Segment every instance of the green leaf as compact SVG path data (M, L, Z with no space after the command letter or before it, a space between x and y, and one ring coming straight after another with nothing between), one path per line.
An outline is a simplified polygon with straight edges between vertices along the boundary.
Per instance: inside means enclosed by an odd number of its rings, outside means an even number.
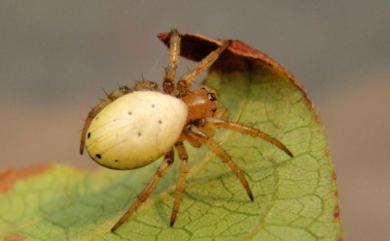
M223 130L218 131L216 139L224 147L246 174L256 201L251 202L237 179L222 162L204 148L196 149L188 145L191 167L181 208L176 224L173 228L169 228L169 220L174 194L178 163L159 184L157 189L137 213L113 234L109 229L133 201L153 173L160 161L141 169L122 172L102 168L92 172L82 171L66 166L54 165L28 177L16 172L0 173L0 239L9 240L132 240L176 240L223 240L306 241L319 240L328 241L341 239L335 175L328 152L323 127L310 101L300 85L286 70L266 55L238 41L233 41L230 47L212 68L207 77L207 83L218 90L220 97L220 105L228 109L232 120L254 126L281 140L296 155L291 158L270 144L261 140ZM201 59L220 43L215 40L196 35L186 34L183 38L182 53L185 57L195 60ZM169 36L165 33L158 36L166 43Z

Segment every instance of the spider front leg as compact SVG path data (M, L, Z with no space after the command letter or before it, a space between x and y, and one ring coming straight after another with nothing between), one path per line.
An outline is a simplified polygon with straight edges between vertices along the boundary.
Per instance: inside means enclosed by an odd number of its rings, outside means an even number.
M170 224L171 228L174 225L178 212L179 211L183 193L184 193L185 187L185 182L186 176L188 172L188 155L186 150L182 142L178 142L175 146L175 147L178 152L179 157L181 162L180 165L180 171L176 186L176 188L174 204L171 215Z
M177 85L177 89L179 90L179 95L182 96L186 94L191 87L193 81L201 74L210 68L211 65L216 61L223 51L229 47L230 43L230 41L224 41L221 46L216 49L210 53L198 63L196 67L187 73L183 75Z
M151 193L155 188L160 179L162 178L170 166L173 164L174 160L174 154L173 149L166 154L165 155L163 163L161 164L159 168L151 179L150 181L145 187L142 192L138 195L136 200L133 203L126 213L123 214L123 215L112 228L111 231L113 232L123 224L126 220L132 216L143 203L147 200Z
M258 129L240 124L215 118L206 118L206 123L210 124L215 127L219 128L223 128L239 132L243 134L252 136L253 137L258 137L272 144L284 152L291 157L293 157L292 153L285 145L275 138L265 133Z
M178 65L178 61L180 53L181 43L181 39L180 35L176 29L172 29L170 33L169 57L169 61L168 65L165 70L165 76L163 82L163 89L165 93L169 94L173 94L174 90L174 82Z

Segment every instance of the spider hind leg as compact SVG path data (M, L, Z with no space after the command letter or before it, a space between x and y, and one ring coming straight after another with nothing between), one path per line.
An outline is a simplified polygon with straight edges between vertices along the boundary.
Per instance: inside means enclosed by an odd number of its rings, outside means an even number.
M87 131L93 119L97 116L99 112L103 109L109 104L120 97L134 91L146 90L157 91L158 89L158 85L154 82L146 80L142 80L144 81L137 82L134 87L135 88L130 88L126 86L120 86L115 90L110 93L104 93L106 94L106 98L101 100L101 102L90 110L84 122L84 125L82 130L81 135L79 150L80 154L82 155L84 151L86 135L87 135Z
M103 109L109 104L119 97L131 92L131 91L132 90L125 86L123 86L110 93L106 93L107 98L106 99L102 99L100 103L91 109L86 118L84 122L84 124L83 128L81 132L81 136L79 150L79 151L82 156L84 149L85 145L85 141L88 129L92 121L102 109Z

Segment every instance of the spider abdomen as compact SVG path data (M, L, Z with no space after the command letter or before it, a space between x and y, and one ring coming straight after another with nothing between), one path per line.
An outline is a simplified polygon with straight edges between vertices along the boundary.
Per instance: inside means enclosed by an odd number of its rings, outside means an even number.
M98 163L104 166L115 169L132 169L144 166L154 161L164 154L168 152L178 139L186 122L188 112L186 104L179 99L168 95L153 91L136 91L120 97L105 107L92 121L86 133L86 148L90 156Z

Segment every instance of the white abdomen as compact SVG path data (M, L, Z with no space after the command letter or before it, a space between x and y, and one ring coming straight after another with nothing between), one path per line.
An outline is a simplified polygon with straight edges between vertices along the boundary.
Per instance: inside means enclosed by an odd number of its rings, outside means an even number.
M86 139L86 148L89 154L95 161L104 166L116 169L132 169L144 166L154 161L164 154L168 152L178 139L186 122L187 116L187 107L184 102L177 98L154 91L137 91L125 95L117 99L108 105L102 110L98 114L92 121L88 129Z

